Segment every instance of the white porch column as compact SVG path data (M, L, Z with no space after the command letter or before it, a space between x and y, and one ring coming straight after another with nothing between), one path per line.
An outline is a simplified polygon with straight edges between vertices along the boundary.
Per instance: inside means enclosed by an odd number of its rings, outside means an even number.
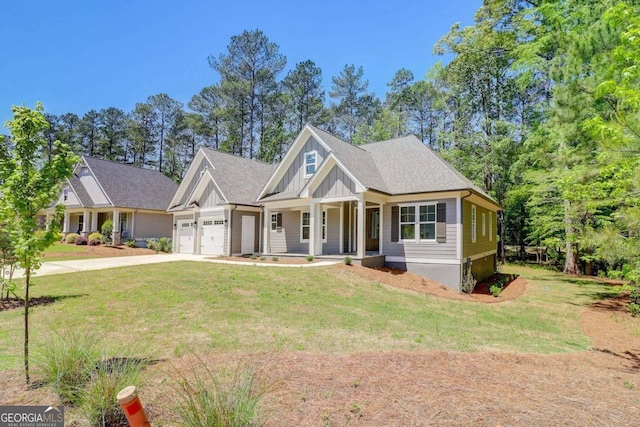
M316 255L316 240L317 236L316 225L316 205L313 201L310 203L309 234L309 240L308 242L309 246L308 251L309 249L309 255L314 256ZM319 221L321 222L321 218Z
M70 225L70 216L69 212L65 211L64 215L63 228L63 233L69 233Z
M271 254L270 241L271 219L271 214L270 210L266 207L264 207L263 233L263 243L262 252L265 254Z
M116 246L120 244L120 226L119 211L117 210L113 210L113 226L112 241L113 239L112 245Z
M100 230L98 230L98 213L96 212L91 212L91 222L90 231L95 232L100 232Z
M89 221L89 216L90 214L88 210L84 210L86 211L83 211L83 227L81 231L83 236L86 237L88 233L86 232L88 231L87 229Z
M383 235L383 228L384 230L383 223L384 218L383 216L384 204L380 202L379 207L379 236L378 234L379 242L379 254L382 255L383 253L383 244L384 240Z
M357 258L364 258L366 253L365 248L365 239L366 229L365 220L366 210L366 206L363 195L358 195L358 201L357 224L357 234L356 238L357 244Z
M340 214L339 235L339 252L340 254L344 253L344 202L340 202Z

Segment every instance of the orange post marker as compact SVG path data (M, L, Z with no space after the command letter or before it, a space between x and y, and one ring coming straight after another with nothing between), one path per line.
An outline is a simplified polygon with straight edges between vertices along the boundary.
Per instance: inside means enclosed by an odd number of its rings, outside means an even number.
M120 391L117 396L117 399L131 427L136 427L151 426L150 422L149 422L143 407L137 394L135 386L129 386Z

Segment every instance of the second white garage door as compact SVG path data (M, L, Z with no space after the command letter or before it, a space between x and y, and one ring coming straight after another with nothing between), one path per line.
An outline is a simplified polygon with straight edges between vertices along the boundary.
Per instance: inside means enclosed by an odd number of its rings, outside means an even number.
M224 251L224 236L225 232L224 221L223 219L202 219L201 250L200 254L207 255L223 255Z

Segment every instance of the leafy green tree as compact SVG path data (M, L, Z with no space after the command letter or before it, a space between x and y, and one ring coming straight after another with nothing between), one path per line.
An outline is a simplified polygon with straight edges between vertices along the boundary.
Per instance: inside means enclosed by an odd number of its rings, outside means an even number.
M24 362L26 383L30 382L29 367L29 295L32 273L39 268L44 250L56 241L64 206L60 205L56 206L54 218L49 218L43 229L38 221L38 214L50 205L57 195L64 179L70 176L74 165L79 159L73 154L68 146L56 140L53 144L55 155L50 155L47 149L47 142L43 135L48 126L41 103L37 103L34 111L24 107L12 107L14 119L6 123L10 131L13 149L9 150L4 137L0 140L0 192L3 196L0 202L0 222L9 232L18 266L24 270L25 280L24 339Z

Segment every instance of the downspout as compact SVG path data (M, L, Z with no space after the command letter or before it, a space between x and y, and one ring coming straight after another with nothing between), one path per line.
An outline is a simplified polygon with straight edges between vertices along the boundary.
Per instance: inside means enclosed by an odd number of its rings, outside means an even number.
M232 206L229 210L229 217L228 224L229 222L228 229L228 256L232 256L232 225L233 213L237 207L237 205L232 205Z

